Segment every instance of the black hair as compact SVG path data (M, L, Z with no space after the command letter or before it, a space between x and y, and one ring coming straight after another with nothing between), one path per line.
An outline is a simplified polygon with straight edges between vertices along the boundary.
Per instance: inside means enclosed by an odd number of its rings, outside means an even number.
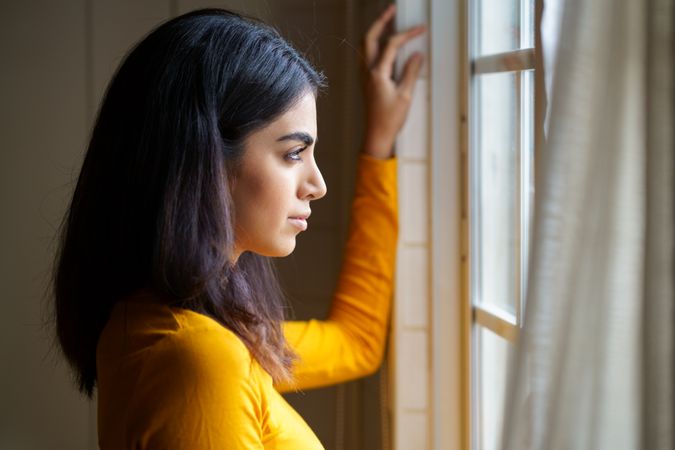
M220 9L203 9L179 16L157 27L130 51L111 80L99 111L71 202L61 225L59 246L53 272L54 315L58 344L73 369L78 389L91 398L96 384L96 346L114 303L140 289L151 289L168 303L211 316L239 336L265 370L277 381L289 379L294 355L286 344L281 329L283 298L271 262L265 257L244 251L233 268L230 262L234 240L232 207L228 180L235 176L246 136L274 120L308 92L316 94L325 84L324 78L272 28L255 19Z

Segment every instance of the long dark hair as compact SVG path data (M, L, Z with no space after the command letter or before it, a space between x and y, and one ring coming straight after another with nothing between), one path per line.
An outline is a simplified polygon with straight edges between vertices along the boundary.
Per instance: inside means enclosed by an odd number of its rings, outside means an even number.
M60 240L53 273L54 312L58 342L75 375L79 390L91 398L96 382L96 345L115 302L140 289L151 288L167 303L211 316L239 336L264 369L276 380L288 380L294 355L287 346L281 330L283 299L271 262L265 257L248 252L242 253L234 267L230 262L234 239L229 182L235 174L245 138L282 114L307 92L315 93L324 86L324 78L273 29L256 20L223 10L205 9L186 14L160 25L131 50L113 77L100 108L69 209L61 225Z

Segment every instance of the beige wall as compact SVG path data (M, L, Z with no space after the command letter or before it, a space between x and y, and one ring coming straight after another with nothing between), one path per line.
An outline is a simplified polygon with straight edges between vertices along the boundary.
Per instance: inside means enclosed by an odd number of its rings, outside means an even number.
M329 76L330 89L319 101L319 142L317 157L329 187L329 195L315 206L311 229L299 239L296 253L278 264L298 318L321 317L326 313L337 275L353 181L353 170L360 134L360 108L355 61L359 35L384 2L359 0L202 2L189 0L101 1L12 1L0 2L0 53L3 57L0 73L0 280L4 313L0 319L0 385L3 391L0 406L0 449L96 449L95 406L79 396L70 383L68 374L55 349L50 351L50 331L41 326L49 305L42 301L54 249L54 234L66 206L79 169L93 117L109 77L129 47L159 21L201 6L231 7L270 20ZM291 400L329 449L380 449L378 376L345 385L288 396Z
M64 371L48 353L48 338L41 326L41 295L48 275L54 231L70 191L69 181L79 160L86 137L87 109L85 99L86 74L85 70L86 50L84 36L85 10L82 2L15 2L0 3L0 52L3 56L0 85L0 209L2 216L0 223L0 285L2 289L3 312L0 321L0 347L2 399L0 406L0 449L68 448L77 449L91 448L88 404L73 394Z

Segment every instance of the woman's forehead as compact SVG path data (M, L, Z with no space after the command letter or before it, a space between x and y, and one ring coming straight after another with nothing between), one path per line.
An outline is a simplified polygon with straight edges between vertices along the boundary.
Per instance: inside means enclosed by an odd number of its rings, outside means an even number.
M307 93L288 110L260 131L265 138L277 141L281 141L298 138L295 140L306 141L308 137L315 142L317 131L316 106L316 101L313 94Z

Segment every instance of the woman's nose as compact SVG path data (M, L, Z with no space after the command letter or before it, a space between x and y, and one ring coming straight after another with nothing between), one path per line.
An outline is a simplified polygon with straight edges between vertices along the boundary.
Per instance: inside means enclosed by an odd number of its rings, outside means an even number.
M327 187L323 177L315 161L312 165L311 170L304 184L304 188L301 197L311 200L316 200L325 196L327 192Z

